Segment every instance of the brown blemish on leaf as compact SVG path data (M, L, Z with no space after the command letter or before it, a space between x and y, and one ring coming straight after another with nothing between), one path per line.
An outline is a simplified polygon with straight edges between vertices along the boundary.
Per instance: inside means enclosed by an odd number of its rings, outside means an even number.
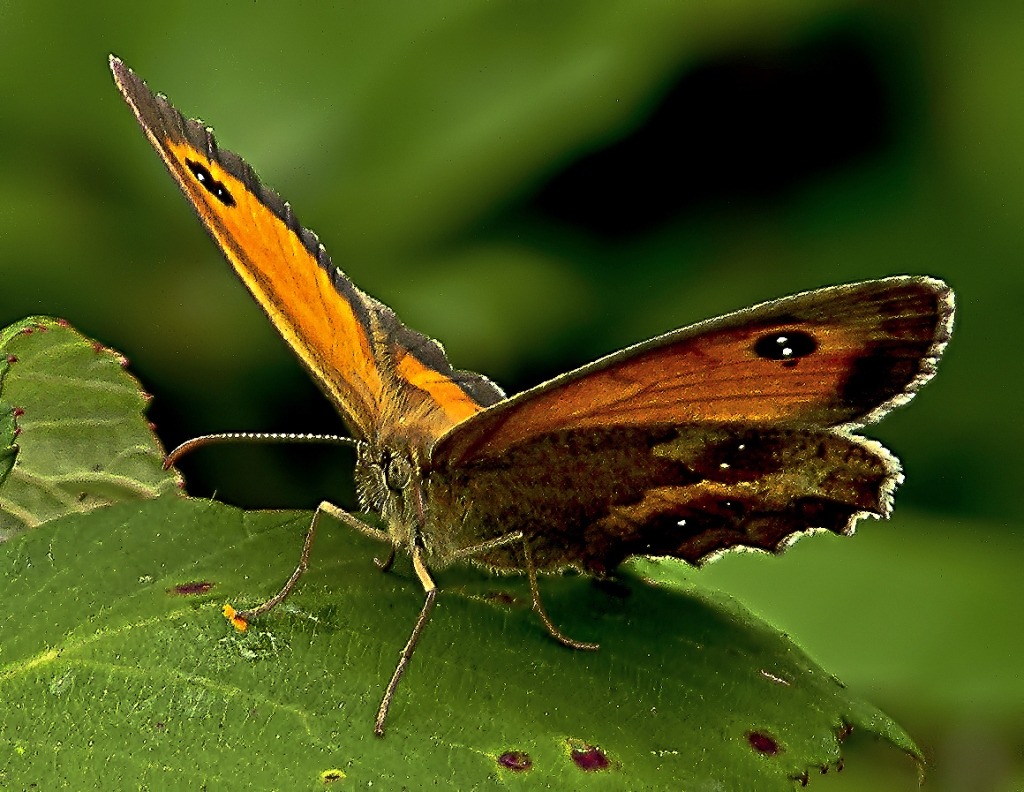
M783 750L777 741L771 736L765 732L753 731L747 734L747 739L752 748L759 753L766 755L773 756L779 753Z
M853 726L850 724L844 724L838 731L836 735L837 740L841 743L845 741L853 731Z
M24 415L25 413L24 409L20 408L15 408L13 412L14 417L19 417Z
M601 771L609 768L611 763L606 754L599 748L580 741L570 740L569 743L571 760L581 769L586 772Z
M194 581L177 585L172 588L167 590L167 594L182 596L191 596L204 594L210 591L216 585L212 582L206 581Z
M625 584L617 580L610 578L596 578L592 581L594 586L609 596L617 599L624 600L632 596L632 590Z
M801 787L807 787L809 780L809 776L807 772L805 772L798 776L792 777L792 781L793 780L799 783Z
M509 751L502 754L497 758L497 762L500 767L515 772L524 772L529 771L534 764L528 754L518 751Z
M7 362L12 364L15 363L19 362L19 358L15 355L12 354L7 356Z

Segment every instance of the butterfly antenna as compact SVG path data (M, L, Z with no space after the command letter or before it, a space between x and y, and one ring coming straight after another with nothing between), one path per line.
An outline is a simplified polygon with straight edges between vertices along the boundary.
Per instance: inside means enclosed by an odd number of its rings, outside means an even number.
M270 442L285 443L315 443L345 445L359 449L366 444L362 441L348 437L336 435L289 433L256 433L243 432L239 433L219 433L200 436L182 443L168 454L163 465L165 470L171 468L185 455L199 448L214 444L239 442L244 443Z

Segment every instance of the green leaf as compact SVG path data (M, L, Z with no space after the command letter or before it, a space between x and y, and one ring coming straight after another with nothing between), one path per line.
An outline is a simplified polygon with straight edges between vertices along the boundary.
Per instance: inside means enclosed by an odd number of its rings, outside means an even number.
M0 428L0 541L18 532L72 512L83 512L119 501L152 498L180 484L177 472L162 470L163 449L143 414L149 399L125 368L126 361L120 354L85 337L61 321L43 317L30 317L0 331L0 398L18 426L17 449L2 450L4 427Z
M15 416L15 408L0 401L0 487L2 487L13 467L17 458L18 448L15 442L17 431ZM2 382L4 373L10 364L6 359L0 357L0 382Z
M436 574L441 590L436 610L396 696L384 740L371 732L381 694L422 603L423 592L407 567L383 574L371 562L384 548L332 521L323 522L309 570L287 603L238 634L221 616L222 604L252 605L274 592L297 562L308 513L247 513L215 503L170 496L58 519L6 543L0 597L5 604L0 651L0 785L184 789L320 789L340 772L339 789L517 788L627 790L732 789L791 790L802 776L839 762L842 736L852 727L880 737L921 761L915 745L888 717L850 694L787 639L730 601L646 582L627 570L620 583L600 586L573 576L541 579L542 593L554 621L572 637L601 642L600 652L571 651L550 639L532 611L525 581L453 566Z

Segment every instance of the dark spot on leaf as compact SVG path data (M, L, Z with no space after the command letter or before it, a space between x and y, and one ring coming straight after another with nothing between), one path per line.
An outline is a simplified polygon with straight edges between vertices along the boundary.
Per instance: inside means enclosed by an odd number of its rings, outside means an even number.
M22 432L22 428L20 427L16 427L14 431L14 436L19 436Z
M844 766L844 761L841 756L836 763L836 771L837 773L842 771Z
M526 753L517 751L508 751L499 756L497 760L498 765L513 772L524 772L530 770L533 765L532 761Z
M342 770L338 769L330 769L323 771L320 775L320 779L323 783L328 784L344 779L346 776Z
M766 733L754 731L747 734L747 739L753 749L758 752L767 755L775 755L781 752L781 748L775 739Z
M610 764L609 760L600 748L581 743L570 749L570 756L572 760L580 769L588 772L604 770L608 768Z
M801 787L807 787L809 780L809 776L807 772L805 772L798 776L792 777L793 780L798 782Z
M15 417L19 417L25 414L25 413L24 409L20 408L15 408L13 412L13 413Z
M168 594L183 596L189 596L205 594L211 590L215 584L207 581L194 581L192 582L177 585L172 588L167 590Z
M62 327L70 327L70 323L68 320L60 318L56 320L57 324Z
M506 592L498 591L491 591L484 595L484 599L489 603L509 605L516 603L516 598Z
M34 331L33 328L28 327L22 329L21 334L27 335L31 335Z
M162 722L156 722L154 727L158 730L162 730L161 731L165 729L165 724Z
M853 726L849 724L844 724L839 730L836 735L838 741L841 743L845 741L853 731Z
M86 492L79 492L76 498L79 503L84 503L88 496Z
M46 332L49 328L42 324L39 324L35 327L41 332Z
M629 598L633 592L628 586L617 580L610 578L593 578L593 585L609 596L622 600Z
M101 353L104 349L103 345L98 342L93 342L92 346L94 350L97 354Z
M15 355L8 355L7 360L8 363L15 363L19 362L19 358Z

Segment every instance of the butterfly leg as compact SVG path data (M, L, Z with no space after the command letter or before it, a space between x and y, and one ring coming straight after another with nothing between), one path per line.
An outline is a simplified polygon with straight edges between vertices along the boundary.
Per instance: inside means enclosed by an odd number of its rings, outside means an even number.
M519 530L494 539L484 542L480 544L458 550L452 554L451 559L455 560L481 554L500 547L519 541L523 539L523 533Z
M540 596L536 570L532 560L532 556L528 542L524 536L523 541L523 549L533 602L533 608L538 614L549 633L558 641L568 647L580 650L599 650L599 644L583 642L570 638L559 631L549 617L541 601Z
M384 734L384 726L392 700L398 684L406 669L423 630L433 609L437 593L437 587L430 574L423 559L423 548L416 544L412 556L413 565L417 576L426 593L426 597L423 607L386 690L377 715L374 733L381 738Z
M257 607L235 613L235 618L247 622L268 612L282 602L290 593L308 567L308 563L311 550L321 516L326 513L367 536L385 542L391 542L387 533L362 522L346 511L324 500L319 505L312 518L304 543L299 563L286 583L278 593Z

